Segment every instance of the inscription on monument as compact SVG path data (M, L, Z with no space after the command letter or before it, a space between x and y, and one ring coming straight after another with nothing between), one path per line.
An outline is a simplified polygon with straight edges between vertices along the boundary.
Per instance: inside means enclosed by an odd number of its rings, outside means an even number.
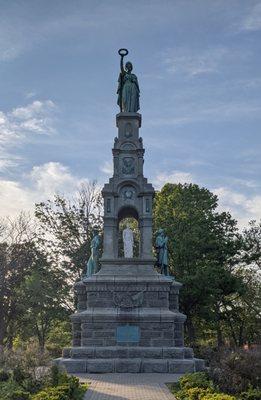
M129 342L138 343L140 339L140 330L138 326L133 326L127 325L125 326L121 326L117 327L116 332L116 340L121 343L124 342Z

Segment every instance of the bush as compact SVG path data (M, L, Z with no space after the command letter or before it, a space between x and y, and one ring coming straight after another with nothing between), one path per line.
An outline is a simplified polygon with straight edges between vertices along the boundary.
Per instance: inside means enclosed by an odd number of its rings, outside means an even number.
M261 398L261 390L259 389L252 389L252 388L245 392L242 392L239 397L239 400L260 400Z
M19 384L23 384L21 383L26 379L30 377L30 375L23 370L20 366L18 366L13 369L13 380Z
M211 388L206 388L194 387L189 389L186 391L188 399L191 400L200 400L204 397L213 393L215 391Z
M205 388L193 387L194 388L185 389L177 391L174 390L173 393L174 394L176 399L179 400L201 400L203 396L213 393L213 389L209 388Z
M49 331L47 340L46 347L51 356L55 358L61 356L62 350L62 349L66 347L70 347L71 343L72 336L71 331L71 325L69 322L61 321L56 321L50 331Z
M248 351L242 350L224 350L222 353L220 350L219 358L214 361L210 366L210 375L214 382L222 392L233 394L237 394L241 392L246 392L250 387L257 388L260 386L261 367L261 357L260 350L252 350Z
M29 400L30 398L30 394L31 393L27 392L21 390L17 390L15 391L10 395L9 399L12 400Z
M211 394L208 394L205 396L200 399L202 400L235 400L237 399L233 396L227 394L221 393L215 393Z
M10 374L2 369L0 371L0 382L4 382L8 381L8 380L10 376Z
M32 400L82 400L87 389L87 385L79 385L76 387L71 386L70 384L65 384L67 385L62 385L54 387L50 387L45 389L33 396L32 395Z
M213 388L213 384L211 380L209 378L206 372L197 372L195 373L187 374L180 378L179 383L181 389L185 389L186 390L192 388L201 388L205 389L209 388Z
M32 396L32 400L73 400L73 399L70 395L70 389L69 385L62 385L64 386L51 387L47 388Z
M10 396L16 391L20 390L21 389L17 383L10 379L6 382L1 382L0 385L0 399L3 400L10 400Z

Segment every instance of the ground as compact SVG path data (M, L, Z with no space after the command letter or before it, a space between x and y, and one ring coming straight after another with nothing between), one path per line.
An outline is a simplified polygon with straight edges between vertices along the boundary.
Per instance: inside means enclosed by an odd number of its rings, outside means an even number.
M166 383L177 382L181 375L175 374L165 374L151 373L133 374L123 373L117 374L75 374L83 382L87 382L91 384L85 396L84 400L173 400L174 398L167 388Z

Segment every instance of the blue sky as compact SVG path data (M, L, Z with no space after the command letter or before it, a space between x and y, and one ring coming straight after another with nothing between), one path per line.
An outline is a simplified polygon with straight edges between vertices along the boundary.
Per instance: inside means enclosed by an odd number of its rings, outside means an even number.
M260 133L261 107L261 1L251 0L170 0L133 1L55 0L0 1L0 216L15 215L22 209L32 210L34 202L51 197L54 192L73 193L82 181L96 179L101 184L108 180L111 168L111 149L116 132L115 115L118 111L116 94L119 63L118 49L123 46L129 49L128 59L134 63L134 72L138 77L141 90L141 110L143 121L141 132L146 150L145 157L145 174L158 189L166 182L195 182L217 193L220 199L220 209L229 210L243 228L251 218L261 218L261 137Z

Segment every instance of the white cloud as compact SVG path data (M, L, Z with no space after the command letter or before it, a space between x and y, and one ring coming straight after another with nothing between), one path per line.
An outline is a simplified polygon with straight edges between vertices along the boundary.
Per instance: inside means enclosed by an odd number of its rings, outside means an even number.
M165 56L165 63L166 63L168 72L175 73L183 73L187 75L192 77L198 75L218 72L221 62L223 62L224 58L228 57L230 53L228 49L224 47L216 47L218 48L213 48L202 51L194 51L194 52L190 49L179 49L169 50Z
M241 30L254 31L256 31L261 30L261 4L260 2L254 6L248 15L243 22L241 26Z
M216 102L216 104L207 104L199 102L197 103L195 102L191 103L185 108L176 111L179 115L168 118L162 118L160 117L149 120L150 124L155 126L161 125L182 126L184 125L202 121L209 121L213 122L228 121L234 120L235 118L239 119L246 118L260 117L260 105L257 101L253 100L254 101L236 101L220 102Z
M16 165L20 158L9 153L11 148L16 146L32 135L38 134L45 135L49 135L55 133L53 117L56 106L51 100L42 101L36 100L24 107L19 107L7 112L0 111L0 171Z
M66 193L66 195L73 195L85 180L71 174L69 168L57 162L50 162L39 166L35 166L26 178L27 185L23 185L19 182L4 179L0 180L0 216L16 216L22 211L33 211L35 202L44 201L52 197L56 193Z
M247 196L232 190L226 187L220 187L213 190L214 193L218 196L219 200L219 210L225 211L229 211L233 217L237 220L239 224L239 228L242 229L247 226L248 222L253 219L257 220L261 219L261 195Z
M105 161L103 165L100 168L100 169L102 172L111 176L113 173L113 165L112 161Z
M158 174L155 178L153 182L153 185L154 183L156 189L160 189L164 184L169 183L183 183L181 184L187 183L191 183L193 179L192 174L187 172L181 171L174 171L168 174L163 172Z
M40 166L34 166L29 176L31 179L35 189L45 197L52 196L56 192L63 192L65 191L69 193L75 190L80 181L70 173L69 168L65 166L58 162L49 162Z

